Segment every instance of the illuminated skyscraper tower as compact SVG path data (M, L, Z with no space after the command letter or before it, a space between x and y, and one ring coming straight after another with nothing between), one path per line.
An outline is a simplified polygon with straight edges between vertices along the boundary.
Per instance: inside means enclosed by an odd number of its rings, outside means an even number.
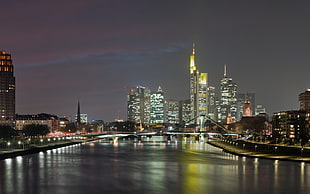
M228 78L227 75L227 68L225 64L224 67L224 77L221 79L220 84L220 100L218 110L218 122L228 123L237 121L237 84L232 81L232 78Z
M208 106L207 111L208 109L208 115L211 119L216 120L216 102L215 91L215 87L211 86L209 86L207 90L208 90Z
M164 123L164 97L163 92L160 86L159 85L157 92L152 92L150 98L150 102L151 110L150 115L151 123L160 124L160 123Z
M146 124L150 123L150 115L151 107L150 102L151 90L145 87L139 86L135 87L137 88L131 88L128 94L127 105L127 112L128 120L134 121L138 123L146 123Z
M4 51L0 51L0 115L1 113L0 120L0 125L7 125L14 126L15 122L15 82L14 71L12 62L11 55L7 53Z
M200 73L195 65L195 45L193 44L192 54L190 57L190 103L192 115L192 118L196 117L201 114L206 115L207 113L207 79L207 73ZM198 123L199 119L198 118L196 123Z

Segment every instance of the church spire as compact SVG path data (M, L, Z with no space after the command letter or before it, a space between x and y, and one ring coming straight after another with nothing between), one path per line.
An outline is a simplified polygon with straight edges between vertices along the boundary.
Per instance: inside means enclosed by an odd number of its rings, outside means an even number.
M77 120L76 118L77 125L80 125L81 124L81 120L80 109L80 103L78 99L78 103L77 116Z

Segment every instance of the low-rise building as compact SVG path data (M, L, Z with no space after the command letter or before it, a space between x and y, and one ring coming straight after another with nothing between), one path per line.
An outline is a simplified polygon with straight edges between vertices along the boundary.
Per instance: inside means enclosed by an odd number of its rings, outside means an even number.
M49 127L50 132L54 132L60 129L60 122L59 118L55 115L48 114L44 113L39 113L41 114L31 115L16 115L16 130L23 130L24 126L27 125L33 124L46 125Z

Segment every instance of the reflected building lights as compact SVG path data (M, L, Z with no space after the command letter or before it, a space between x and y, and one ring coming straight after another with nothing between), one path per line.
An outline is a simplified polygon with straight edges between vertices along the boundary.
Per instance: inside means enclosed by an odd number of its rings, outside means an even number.
M274 187L278 188L276 187L278 187L278 180L279 182L278 177L278 173L279 161L277 160L275 160L274 165Z
M258 167L259 165L258 158L254 158L254 183L253 188L254 186L255 190L257 190L259 177L259 171Z
M305 175L305 162L301 162L300 167L300 173L301 187L304 187Z

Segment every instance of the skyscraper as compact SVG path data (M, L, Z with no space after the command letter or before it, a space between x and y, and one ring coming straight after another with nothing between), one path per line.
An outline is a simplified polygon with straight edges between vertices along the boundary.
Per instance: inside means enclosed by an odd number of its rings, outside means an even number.
M220 98L218 110L218 122L228 123L237 121L237 84L233 82L232 78L227 77L227 67L228 66L224 65L224 76L221 80L220 85Z
M207 73L200 73L195 64L195 45L193 44L192 54L190 57L190 96L191 116L192 118L196 117L201 114L206 115L207 113L207 103L208 105L207 98L207 86L208 80ZM199 120L198 117L196 123L200 121Z
M180 125L181 123L185 123L191 119L192 118L192 114L191 105L190 99L186 99L188 100L180 100L179 103L179 121Z
M209 86L208 89L208 106L207 111L208 109L208 115L211 119L216 120L216 102L215 91L215 87L211 86Z
M165 101L165 123L176 124L178 124L180 122L179 119L180 118L179 115L180 112L179 107L179 102L178 100L174 100L170 99Z
M164 123L164 97L163 92L160 86L159 85L157 92L152 92L150 98L151 111L150 114L151 123L157 124Z
M14 126L15 122L15 81L13 65L11 57L12 56L4 51L0 51L0 111L1 115L0 120L0 125L7 125Z
M129 90L127 102L127 110L128 120L134 121L138 123L144 123L149 124L150 122L150 109L151 111L150 100L151 92L148 88L140 86L135 87L137 88L132 88Z

